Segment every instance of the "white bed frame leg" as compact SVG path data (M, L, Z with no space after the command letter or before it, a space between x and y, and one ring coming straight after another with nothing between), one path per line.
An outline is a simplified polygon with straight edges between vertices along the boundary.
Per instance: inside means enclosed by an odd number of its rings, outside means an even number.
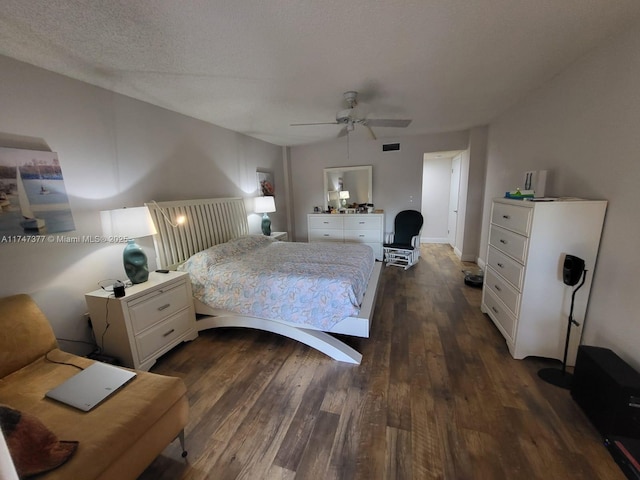
M338 361L355 364L361 364L362 355L354 349L331 335L321 331L290 326L276 322L271 322L258 318L239 316L213 316L200 319L197 322L197 329L200 331L211 328L230 327L237 327L257 329L274 333L296 340L309 346L321 352Z

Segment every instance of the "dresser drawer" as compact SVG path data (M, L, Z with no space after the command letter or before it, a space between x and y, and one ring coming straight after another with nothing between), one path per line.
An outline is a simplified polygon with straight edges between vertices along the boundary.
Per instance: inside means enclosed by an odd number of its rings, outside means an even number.
M533 212L532 208L506 204L496 202L493 206L492 213L491 223L499 226L519 233L529 237L532 216Z
M342 216L337 214L335 215L326 215L318 216L310 215L308 218L308 227L310 230L315 229L337 229L342 230L344 225Z
M153 291L137 300L131 304L129 309L131 322L134 334L140 333L154 324L182 309L188 306L192 299L188 293L186 284L184 282L166 289L160 289Z
M506 281L491 269L487 269L485 276L485 288L489 288L509 309L517 317L520 301L520 293L516 290Z
M527 250L528 238L518 234L491 224L490 233L489 244L504 253L515 259L519 262L524 264Z
M381 217L375 216L369 216L365 214L348 215L344 220L344 226L345 230L372 230L381 231Z
M521 291L522 289L524 273L524 266L501 252L492 246L489 245L487 265L498 273L519 290Z
M344 240L347 242L356 242L369 243L380 242L380 230L345 230L344 235Z
M146 332L136 337L136 342L138 349L139 360L142 362L157 351L178 339L191 328L192 320L190 309L187 308L152 328Z
M344 242L344 234L342 230L323 229L325 230L309 230L308 234L309 242L320 241L329 241Z
M513 341L516 322L515 318L508 309L495 295L490 289L483 289L483 301L486 311L492 319L508 338L509 341Z

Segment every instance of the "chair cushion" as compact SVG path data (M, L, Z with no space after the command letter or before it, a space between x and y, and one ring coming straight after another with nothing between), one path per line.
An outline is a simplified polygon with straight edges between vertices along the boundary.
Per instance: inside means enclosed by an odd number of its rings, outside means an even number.
M5 376L27 365L51 350L57 347L57 342L51 327L46 317L33 300L27 294L19 294L0 299L0 378Z
M420 233L423 223L423 217L420 212L413 210L404 210L397 214L394 220L394 235L393 239L395 244L396 243L403 245L411 244L412 238Z
M390 244L383 244L383 248L388 248L402 250L414 250L414 247L411 245L394 243Z

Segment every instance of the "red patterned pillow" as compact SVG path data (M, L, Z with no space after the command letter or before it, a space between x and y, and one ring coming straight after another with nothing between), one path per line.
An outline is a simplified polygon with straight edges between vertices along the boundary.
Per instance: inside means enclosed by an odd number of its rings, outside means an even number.
M0 405L0 426L5 437L13 461L18 474L22 478L52 470L62 465L71 457L78 447L78 441L62 441L52 432L36 417L4 405Z

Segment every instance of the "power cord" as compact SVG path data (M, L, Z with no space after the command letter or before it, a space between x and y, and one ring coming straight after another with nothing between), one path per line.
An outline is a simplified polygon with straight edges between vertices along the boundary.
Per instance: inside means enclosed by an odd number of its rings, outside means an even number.
M47 356L52 352L47 352L44 358L48 361L52 363L64 365L72 366L79 369L80 370L84 370L84 367L82 367L72 363L59 361L53 360Z
M110 294L107 298L105 304L105 328L101 336L101 344L99 345L99 349L100 349L99 353L102 353L104 350L104 338L106 333L110 326L109 317L109 300L116 297L112 294Z
M81 343L85 344L90 345L97 348L99 346L94 342L88 342L86 341L69 339L56 337L56 340L61 341L77 343Z

